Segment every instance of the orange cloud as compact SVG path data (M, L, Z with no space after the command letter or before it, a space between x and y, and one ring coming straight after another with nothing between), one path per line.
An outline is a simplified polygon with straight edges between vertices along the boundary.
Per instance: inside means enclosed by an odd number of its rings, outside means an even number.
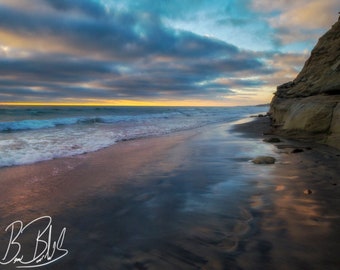
M268 17L267 20L272 27L279 30L278 35L279 40L284 44L310 39L315 40L320 36L320 31L323 31L329 28L337 20L339 5L339 0L329 0L325 1L315 0L279 0L275 1L267 0L253 0L252 5L253 9L260 12L271 12L276 11L280 13L280 15L273 17Z

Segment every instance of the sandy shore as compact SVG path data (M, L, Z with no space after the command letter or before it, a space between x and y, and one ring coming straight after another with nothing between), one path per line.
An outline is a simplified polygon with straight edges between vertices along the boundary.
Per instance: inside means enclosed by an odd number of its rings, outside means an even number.
M1 196L0 201L0 223L1 235L0 259L5 255L9 236L4 230L12 221L21 220L25 224L41 216L47 215L53 218L53 239L65 226L66 230L63 247L69 251L66 256L45 268L54 269L339 269L340 231L339 151L324 146L283 140L279 143L263 143L263 131L268 127L267 118L259 118L254 122L233 126L226 124L212 125L199 129L177 133L167 136L122 142L97 152L73 157L53 160L30 165L0 169ZM26 230L19 239L27 259L34 249L34 230ZM258 155L267 155L277 158L277 163L270 165L255 165L249 161ZM0 269L14 269L17 264L10 263Z

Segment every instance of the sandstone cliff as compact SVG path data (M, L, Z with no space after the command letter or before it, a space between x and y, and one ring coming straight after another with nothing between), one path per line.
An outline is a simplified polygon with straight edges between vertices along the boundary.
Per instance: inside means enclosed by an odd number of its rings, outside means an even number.
M312 51L302 70L294 80L277 87L277 90L271 103L270 112L272 123L275 128L276 133L296 138L305 138L310 139L333 146L340 149L340 18L329 31L320 38L317 44Z

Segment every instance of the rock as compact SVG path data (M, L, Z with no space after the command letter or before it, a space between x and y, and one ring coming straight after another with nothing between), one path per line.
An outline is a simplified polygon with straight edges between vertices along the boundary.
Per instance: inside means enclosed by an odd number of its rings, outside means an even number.
M300 148L297 148L293 150L292 149L291 153L297 153L304 152L304 150Z
M274 137L269 137L271 138L267 138L263 140L264 142L273 143L278 143L282 141L278 138Z
M324 98L323 99L312 97L297 101L291 105L287 113L283 129L288 130L300 130L311 133L324 133L328 131L332 120L333 110L335 104L333 101L329 101Z
M304 189L304 194L309 195L313 193L312 190L308 189L306 189L305 191Z
M274 164L276 161L276 159L272 157L268 156L259 156L254 159L251 161L255 164Z
M340 149L340 49L340 18L329 31L321 37L311 53L303 68L296 78L292 81L279 86L272 100L269 113L272 120L272 126L276 128L274 133L294 138L305 138L330 145Z

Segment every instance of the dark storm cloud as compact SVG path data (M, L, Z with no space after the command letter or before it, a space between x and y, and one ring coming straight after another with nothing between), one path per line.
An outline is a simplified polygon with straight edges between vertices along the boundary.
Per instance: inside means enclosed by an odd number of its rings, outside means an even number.
M58 55L52 58L48 56L43 58L42 56L26 59L0 59L0 74L3 76L15 76L16 80L31 81L37 81L63 82L75 82L87 81L96 78L100 78L108 75L112 77L120 75L115 69L111 63L81 59L77 59L73 60L68 57Z
M27 37L36 36L43 38L53 37L58 39L68 45L89 52L94 51L98 51L104 54L108 54L113 57L126 58L144 57L148 55L166 55L183 58L190 57L205 57L217 55L234 55L239 51L236 47L224 42L203 37L184 31L176 31L163 26L158 15L152 14L148 14L135 12L127 13L111 11L112 16L96 20L92 18L82 18L67 16L63 13L52 16L45 14L38 15L25 12L4 7L0 7L0 27L11 32L15 32Z
M204 70L208 72L216 74L217 72L222 73L226 72L233 73L240 71L249 70L253 70L263 68L264 66L261 62L255 59L224 59L220 60L221 59L213 61L202 63L198 63L195 67L195 71L200 71Z
M57 10L62 11L76 11L98 18L96 17L101 17L106 15L106 11L104 7L100 2L92 0L87 1L81 0L42 0L44 1L51 6Z
M252 87L257 86L257 87L265 85L266 82L259 80L232 80L233 84L231 85L235 86L248 87Z
M53 85L46 89L42 88L41 90L37 90L26 87L24 88L20 88L16 87L15 89L11 88L1 87L0 97L5 99L7 101L13 101L18 100L13 98L13 93L22 100L48 100L65 99L70 97L70 93L72 93L72 98L79 99L95 98L102 99L113 98L117 98L121 97L120 93L117 93L94 88L89 89L85 88L77 87L57 86Z
M68 56L63 57L59 55L58 60L49 58L37 57L33 60L0 60L0 73L4 76L13 76L15 73L15 80L0 80L0 86L3 92L4 87L11 87L11 91L6 94L16 94L15 87L41 87L43 91L29 91L31 97L35 97L39 95L53 99L70 96L75 97L93 98L140 97L162 97L175 95L180 96L186 96L203 94L212 95L222 92L226 94L231 93L229 86L218 84L200 83L205 80L212 80L219 76L230 75L239 71L243 71L250 68L250 64L240 67L232 61L229 65L225 60L212 62L200 63L193 61L189 63L181 63L180 66L154 65L151 61L147 64L141 63L137 63L124 74L118 71L122 64L119 63L84 60L69 60ZM96 86L91 91L87 88L73 87L83 83L90 83L96 80ZM253 63L260 73L262 65ZM235 69L230 68L233 62L235 65ZM18 94L23 95L21 90ZM243 84L238 83L239 86Z
M0 100L33 100L44 99L53 101L64 98L100 98L169 97L178 96L195 97L200 96L213 97L220 94L232 94L231 86L258 86L255 82L251 83L240 81L234 85L226 85L212 82L224 76L234 76L239 73L248 74L266 74L270 73L258 58L225 42L186 31L176 30L164 25L158 8L141 10L137 9L123 11L113 7L107 8L95 1L62 1L42 0L50 10L45 13L38 13L31 10L19 9L4 5L0 6L0 30L23 38L41 40L47 42L57 42L63 48L63 52L49 51L46 47L44 52L32 51L24 58L13 55L0 58ZM25 43L20 46L25 48Z

